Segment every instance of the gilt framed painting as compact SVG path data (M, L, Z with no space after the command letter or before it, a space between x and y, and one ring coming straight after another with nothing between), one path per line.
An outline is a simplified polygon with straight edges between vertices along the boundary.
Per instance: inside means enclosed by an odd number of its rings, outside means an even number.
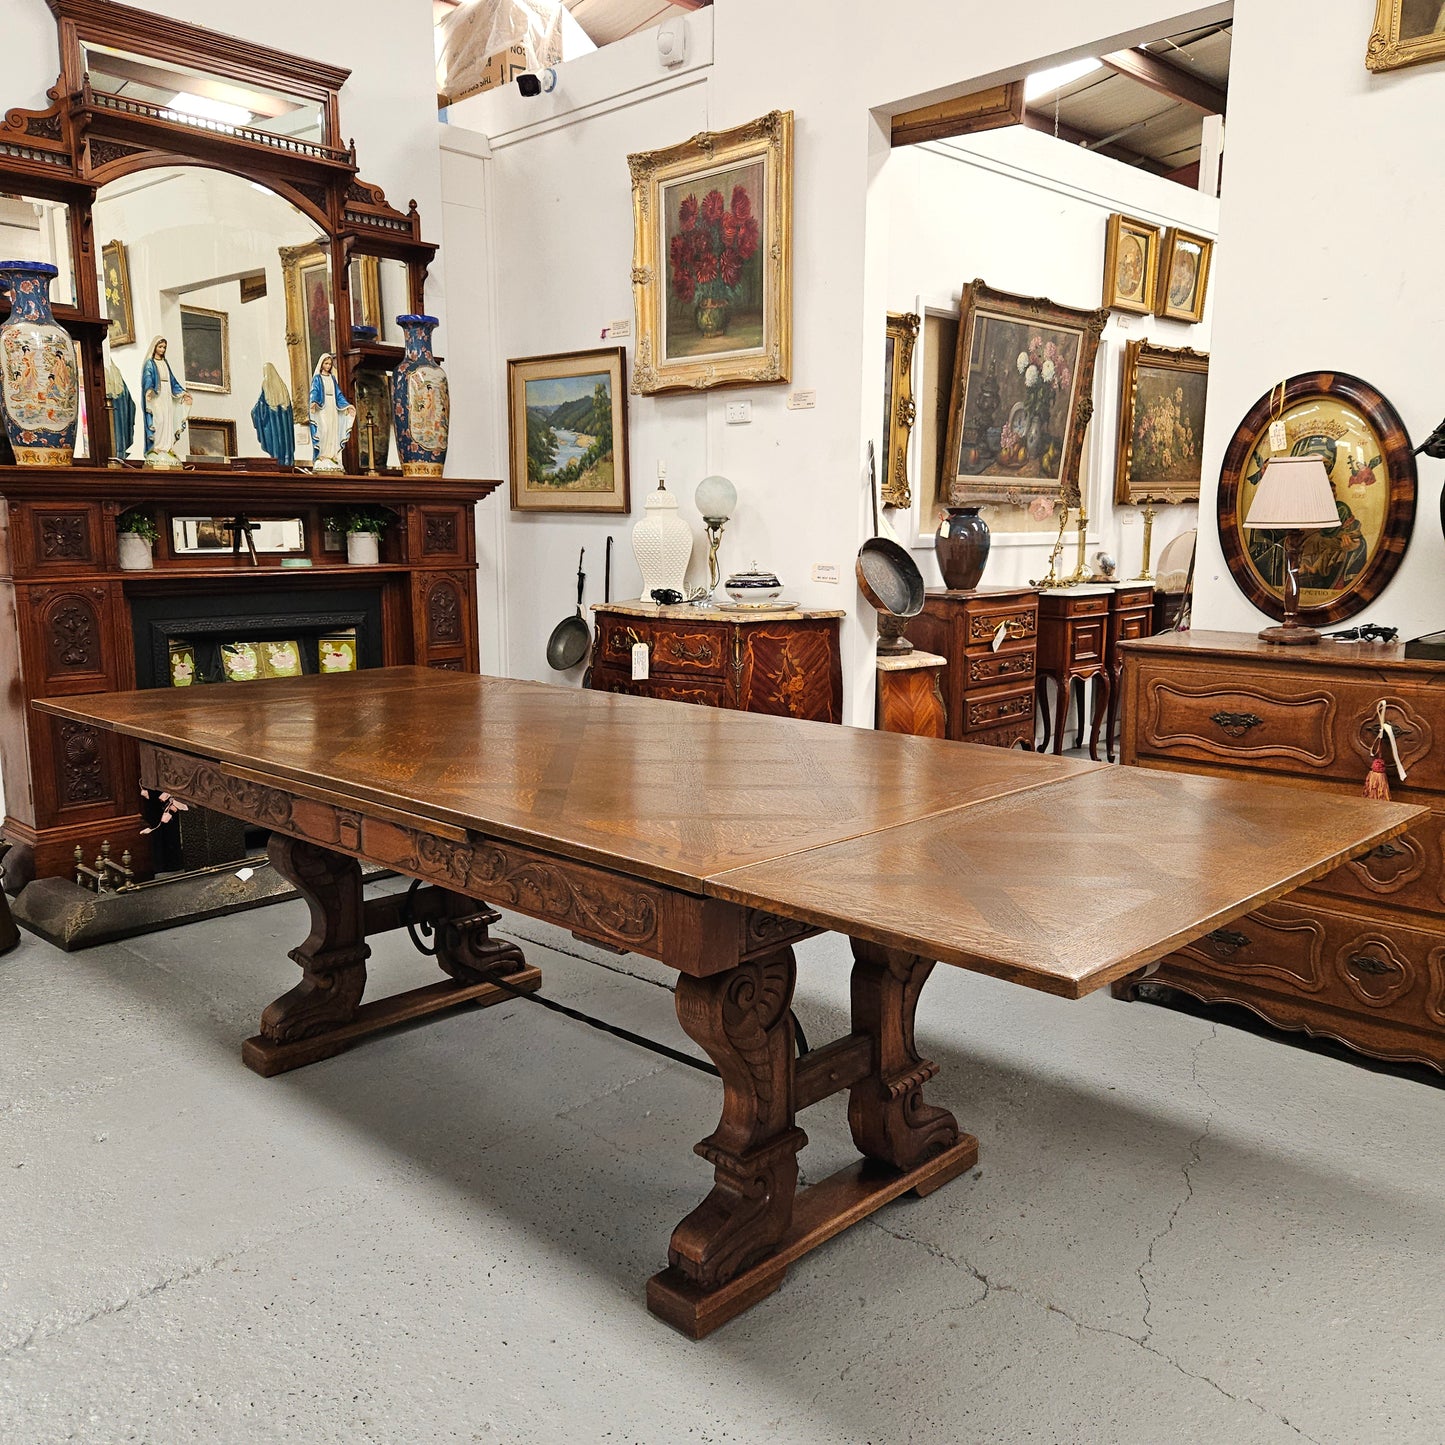
M105 313L110 323L106 339L112 348L132 344L135 340L135 321L127 250L125 244L117 239L102 245L102 288L105 301Z
M187 389L225 394L230 392L229 313L214 309L181 304L179 308L183 381Z
M333 299L329 258L321 243L309 244L279 248L286 308L287 341L294 414L297 422L303 424L309 420L309 402L311 379L321 355L335 350L332 319Z
M1205 309L1214 242L1208 238L1171 226L1166 232L1158 273L1153 311L1158 317L1196 323L1202 320Z
M1445 59L1445 4L1440 0L1377 0L1375 20L1367 45L1366 64L1369 71L1380 72Z
M1149 314L1152 309L1156 286L1160 239L1158 228L1148 223L1115 212L1108 220L1106 232L1106 252L1102 303L1106 308L1139 314Z
M793 113L776 111L724 133L703 133L670 148L630 155L634 219L633 289L638 339L631 388L639 394L789 381L791 374L791 237Z
M1296 375L1259 398L1236 429L1222 463L1217 506L1221 550L1237 585L1253 606L1278 620L1283 616L1284 558L1281 531L1243 528L1266 464L1274 455L1318 456L1324 464L1334 491L1340 526L1306 535L1298 576L1300 623L1313 626L1333 624L1358 614L1379 596L1400 565L1414 526L1418 472L1406 426L1388 400L1366 381L1343 373L1317 372Z
M1202 481L1202 454L1208 382L1208 355L1191 350L1160 347L1148 341L1131 341L1126 348L1122 371L1119 432L1115 486L1115 503L1197 501Z
M884 389L882 506L894 508L910 508L913 501L908 471L908 451L917 408L912 387L913 358L920 327L920 316L914 313L887 313Z
M994 290L978 279L964 287L961 301L943 478L949 503L1023 502L1043 494L1070 500L1077 495L1083 436L1093 412L1093 377L1099 342L1109 311L1072 309L1049 300Z
M518 512L625 513L630 511L625 347L618 347L509 360L508 375L511 507Z

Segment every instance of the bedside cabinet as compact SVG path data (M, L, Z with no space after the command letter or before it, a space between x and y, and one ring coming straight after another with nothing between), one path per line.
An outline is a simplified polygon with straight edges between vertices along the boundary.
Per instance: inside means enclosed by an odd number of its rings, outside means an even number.
M1110 613L1114 603L1114 587L1087 586L1045 591L1039 595L1038 694L1044 729L1041 750L1048 750L1051 736L1055 755L1062 752L1073 682L1097 679L1089 755L1097 761L1098 735L1109 704L1111 682L1106 665ZM1056 683L1055 722L1050 726L1046 680L1051 677ZM1080 733L1083 726L1081 701Z

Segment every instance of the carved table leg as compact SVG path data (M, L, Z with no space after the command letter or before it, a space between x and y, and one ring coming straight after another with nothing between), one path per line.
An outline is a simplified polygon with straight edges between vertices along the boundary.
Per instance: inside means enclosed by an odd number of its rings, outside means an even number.
M978 1144L960 1133L950 1111L923 1102L923 1085L938 1072L937 1065L917 1055L914 1038L914 1020L919 997L935 962L901 951L854 939L852 944L855 961L851 981L853 1031L874 1040L874 1069L850 1089L848 1115L854 1141L861 1153L901 1171L911 1170L969 1139L973 1155L950 1173L935 1175L913 1191L921 1195L936 1189L974 1162Z
M796 972L792 950L786 947L767 957L703 979L682 974L676 992L676 1010L684 1031L705 1049L720 1071L725 1094L718 1128L695 1148L715 1169L715 1183L710 1195L675 1228L669 1249L669 1268L649 1282L648 1307L696 1339L779 1286L783 1268L753 1282L741 1293L720 1289L775 1248L791 1224L797 1180L797 1155L807 1137L794 1123L793 1092L794 1031L790 1008Z
M501 915L484 903L452 892L447 892L436 939L438 965L453 978L463 983L476 983L489 976L518 974L527 968L526 960L519 946L508 940L490 938L489 925L499 921Z
M268 859L280 875L294 885L310 907L311 931L303 943L288 954L303 970L302 982L266 1007L261 1020L261 1037L276 1042L291 1042L324 1032L354 1019L367 981L365 963L370 951L365 941L364 903L360 865L356 860L302 841L273 833L268 844Z

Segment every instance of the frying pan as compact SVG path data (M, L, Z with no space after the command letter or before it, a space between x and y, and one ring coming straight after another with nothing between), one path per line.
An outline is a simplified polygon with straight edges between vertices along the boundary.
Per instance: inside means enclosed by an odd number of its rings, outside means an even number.
M565 618L554 627L547 643L546 654L548 664L555 670L568 670L579 664L587 655L590 643L590 634L582 612L585 578L583 570L584 548L579 554L577 581L577 602L575 614Z
M921 612L925 599L925 587L921 572L911 556L898 542L882 535L879 520L873 444L869 443L869 485L875 532L879 534L864 542L856 559L855 572L859 587L868 601L879 613L880 653L906 653L913 649L902 635L903 622Z

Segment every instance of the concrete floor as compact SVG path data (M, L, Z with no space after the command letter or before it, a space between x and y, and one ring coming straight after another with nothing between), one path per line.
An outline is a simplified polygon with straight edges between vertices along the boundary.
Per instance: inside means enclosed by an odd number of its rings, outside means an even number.
M642 1282L663 1262L670 1228L705 1192L710 1173L690 1148L716 1122L715 1082L521 1002L409 1030L269 1082L242 1068L238 1050L264 1003L296 979L284 952L306 931L295 903L66 957L30 937L0 968L0 1440L30 1442L874 1442L1429 1442L1445 1441L1445 1194L1440 1185L1445 1092L1146 1004L1069 1003L943 968L924 993L919 1041L944 1068L931 1093L981 1138L981 1168L924 1201L901 1201L795 1265L781 1292L699 1345L646 1314ZM663 971L634 958L607 958L528 921L509 919L559 999L680 1044ZM800 949L799 1015L815 1043L845 1030L846 945L824 938ZM805 1173L816 1179L850 1154L840 1099L806 1113ZM382 993L431 976L402 938L381 939L373 973Z

